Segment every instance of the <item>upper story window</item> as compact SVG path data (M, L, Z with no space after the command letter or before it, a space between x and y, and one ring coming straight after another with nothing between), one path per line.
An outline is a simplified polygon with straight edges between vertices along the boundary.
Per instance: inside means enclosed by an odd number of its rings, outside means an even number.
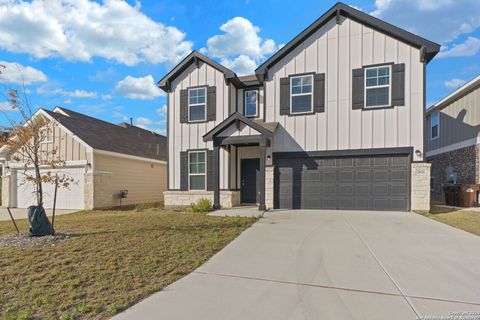
M431 134L431 138L432 140L438 138L439 136L439 117L440 115L438 111L433 111L435 112L432 112L430 120L431 122L430 126Z
M189 190L206 190L206 151L190 151L188 155L189 169Z
M206 120L206 87L199 88L193 88L188 90L188 118L190 122L197 122Z
M290 113L292 114L307 113L313 112L313 75L305 75L301 76L295 76L290 78L290 85L291 99L290 104L291 108Z
M245 104L244 115L247 117L257 117L258 115L258 91L256 90L246 90L244 93Z
M387 107L391 105L391 66L389 65L387 66L381 66L371 67L365 68L365 108Z

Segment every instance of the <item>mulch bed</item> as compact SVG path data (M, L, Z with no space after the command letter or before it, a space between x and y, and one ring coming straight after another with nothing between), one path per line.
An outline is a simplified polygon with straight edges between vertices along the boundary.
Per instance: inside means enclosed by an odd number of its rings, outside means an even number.
M64 232L66 233L56 233L55 235L43 236L37 236L33 237L26 233L15 234L6 236L0 239L0 247L7 247L26 248L38 246L54 246L59 243L73 236L75 233Z

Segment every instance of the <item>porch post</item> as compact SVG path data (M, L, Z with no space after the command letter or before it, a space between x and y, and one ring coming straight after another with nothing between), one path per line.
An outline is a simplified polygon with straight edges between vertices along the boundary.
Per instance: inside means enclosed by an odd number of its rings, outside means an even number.
M266 156L266 142L265 140L259 143L259 153L260 167L259 178L260 182L259 191L259 210L264 211L266 210L265 199L265 178Z
M217 210L220 209L220 196L219 175L219 151L220 147L218 145L214 145L214 150L213 171L213 182L214 198L213 209Z

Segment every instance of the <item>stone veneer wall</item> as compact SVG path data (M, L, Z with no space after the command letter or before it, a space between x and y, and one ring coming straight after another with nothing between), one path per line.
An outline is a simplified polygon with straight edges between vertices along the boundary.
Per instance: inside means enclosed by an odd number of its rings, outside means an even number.
M431 164L427 163L411 163L411 210L430 210L430 176Z
M432 179L432 200L439 202L444 202L443 186L447 179L446 171L447 167L451 166L457 174L457 183L480 183L480 165L479 161L480 145L476 145L467 147L449 152L444 153L433 156L427 158L427 162L431 163L432 167L431 173Z
M266 209L273 209L274 203L274 166L266 166L265 171L265 201Z
M208 199L213 203L213 191L164 191L164 203L165 207L185 207L203 198ZM226 190L224 191L220 191L220 204L222 208L229 208L240 205L240 191L230 191Z

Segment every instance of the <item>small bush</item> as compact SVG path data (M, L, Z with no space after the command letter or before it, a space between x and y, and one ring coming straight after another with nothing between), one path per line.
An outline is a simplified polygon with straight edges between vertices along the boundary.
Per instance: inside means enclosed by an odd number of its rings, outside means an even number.
M206 213L212 210L212 204L210 200L208 199L203 198L194 203L193 202L187 210L188 212L199 213Z

